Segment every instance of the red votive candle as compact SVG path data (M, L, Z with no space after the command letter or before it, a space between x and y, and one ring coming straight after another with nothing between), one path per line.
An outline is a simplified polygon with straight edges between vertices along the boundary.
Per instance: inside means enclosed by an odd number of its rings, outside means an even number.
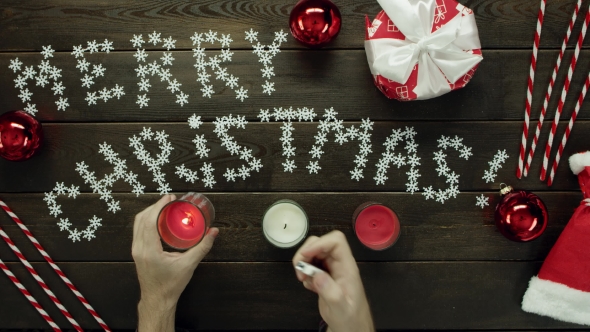
M373 250L383 250L388 248L396 242L400 234L400 227L399 220L394 211L383 205L375 202L367 202L359 206L354 212L352 221L355 234L362 244Z
M215 211L213 205L204 195L190 192L186 194L179 199L171 202L164 206L160 212L158 218L158 231L161 238L166 244L175 249L185 250L198 244L203 238L215 217Z

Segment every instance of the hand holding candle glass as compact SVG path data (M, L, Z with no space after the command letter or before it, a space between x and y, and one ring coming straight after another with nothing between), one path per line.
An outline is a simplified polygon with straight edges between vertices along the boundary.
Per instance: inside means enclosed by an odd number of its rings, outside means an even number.
M175 312L178 299L191 278L196 267L212 247L215 238L220 230L216 228L208 228L215 214L212 204L204 195L189 193L177 201L175 195L166 195L153 205L138 214L135 218L132 251L141 290L141 297L138 307L138 328L139 332L152 331L174 331ZM319 309L322 317L328 325L331 332L348 331L375 331L368 303L357 266L344 235L337 230L319 238L314 236L310 237L297 252L293 259L294 266L307 267L304 271L314 271L312 278L297 270L297 276L307 289L314 291L319 295ZM281 200L272 205L266 212L263 219L263 233L271 243L280 248L288 248L299 244L306 236L309 226L307 216L301 206L290 200ZM191 248L184 252L166 252L160 239L175 248ZM318 261L323 262L323 271L300 263L312 263Z
M215 228L210 228L199 243L184 253L164 251L157 228L158 215L164 206L177 198L173 195L166 195L157 202L139 213L135 218L133 233L132 254L136 267L141 290L141 299L138 306L139 326L139 331L174 331L174 321L176 305L179 297L191 278L195 269L211 248L219 230Z
M330 331L334 332L345 331L374 331L374 326L370 310L361 279L358 267L345 237L341 231L333 231L321 237L310 236L293 257L293 264L296 269L297 278L303 282L304 287L318 294L319 298L318 303L321 316L328 325ZM309 277L296 268L300 261L310 263L319 261L323 264L322 268L327 272L316 272L313 277Z
M198 244L203 238L210 224L214 222L215 216L215 210L212 204L207 197L200 193L189 192L181 197L179 200L171 201L162 208L158 216L158 221L157 225L160 236L167 245L175 249L185 250Z

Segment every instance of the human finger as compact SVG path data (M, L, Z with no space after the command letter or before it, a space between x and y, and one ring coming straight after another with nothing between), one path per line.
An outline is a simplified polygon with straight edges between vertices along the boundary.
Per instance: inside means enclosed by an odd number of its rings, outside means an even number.
M146 213L151 209L152 205L149 206L145 208L136 215L134 219L133 230L133 234L134 238L136 238L138 234L139 226L140 228L141 221Z
M316 259L325 262L330 273L335 279L355 272L358 274L358 268L347 241L342 232L338 231L334 231L319 238L319 240L312 243L301 249L300 254L308 261Z
M157 221L159 212L164 206L175 198L173 195L165 195L159 199L159 200L144 211L140 219L138 219L138 227L136 240L139 251L155 253L161 253L163 249L157 229Z
M311 278L306 278L302 283L305 288L313 292L315 292L317 293L313 285L313 280L312 282Z
M138 236L138 231L140 227L145 225L144 221L147 219L148 221L155 208L159 212L163 207L163 206L171 201L176 199L176 195L164 195L155 203L147 207L136 215L134 222L134 237Z
M150 206L143 216L141 220L141 224L138 229L143 230L143 236L145 241L149 241L150 243L158 239L157 228L158 217L160 212L164 206L173 200L174 195L163 195L157 202Z
M301 255L301 252L304 248L312 243L316 242L319 238L316 236L310 236L304 243L297 251L293 257L292 262L293 266L295 267L299 261L304 261L311 264L311 260ZM298 280L303 282L306 278L306 275L295 269L296 275L298 279Z
M323 272L319 272L314 275L311 281L313 289L330 307L337 306L343 301L345 297L344 293L341 288L332 278L328 273Z
M322 260L330 257L336 260L340 260L353 259L351 250L346 239L346 238L342 232L335 230L323 236L316 241L310 243L301 248L298 252L306 259L312 259L314 258Z
M188 260L189 264L190 264L196 267L209 252L214 244L215 239L219 233L219 229L214 227L208 230L206 235L200 243L183 254L183 259Z

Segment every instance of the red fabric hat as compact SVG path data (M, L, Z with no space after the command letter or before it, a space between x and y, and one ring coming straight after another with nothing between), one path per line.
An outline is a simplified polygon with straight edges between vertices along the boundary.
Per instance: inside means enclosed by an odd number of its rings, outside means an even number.
M551 317L562 321L590 325L590 151L576 154L570 157L570 166L573 172L577 175L584 198L545 260L538 275L532 278L522 301L522 309L525 311Z

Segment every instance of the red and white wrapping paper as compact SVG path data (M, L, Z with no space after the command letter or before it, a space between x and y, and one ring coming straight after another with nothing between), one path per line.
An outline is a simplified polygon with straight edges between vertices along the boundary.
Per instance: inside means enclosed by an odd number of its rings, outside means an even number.
M471 10L453 0L377 0L383 9L371 23L367 17L366 28L365 49L369 65L375 84L387 97L404 101L429 99L463 87L470 81L479 63L483 58L475 18Z

